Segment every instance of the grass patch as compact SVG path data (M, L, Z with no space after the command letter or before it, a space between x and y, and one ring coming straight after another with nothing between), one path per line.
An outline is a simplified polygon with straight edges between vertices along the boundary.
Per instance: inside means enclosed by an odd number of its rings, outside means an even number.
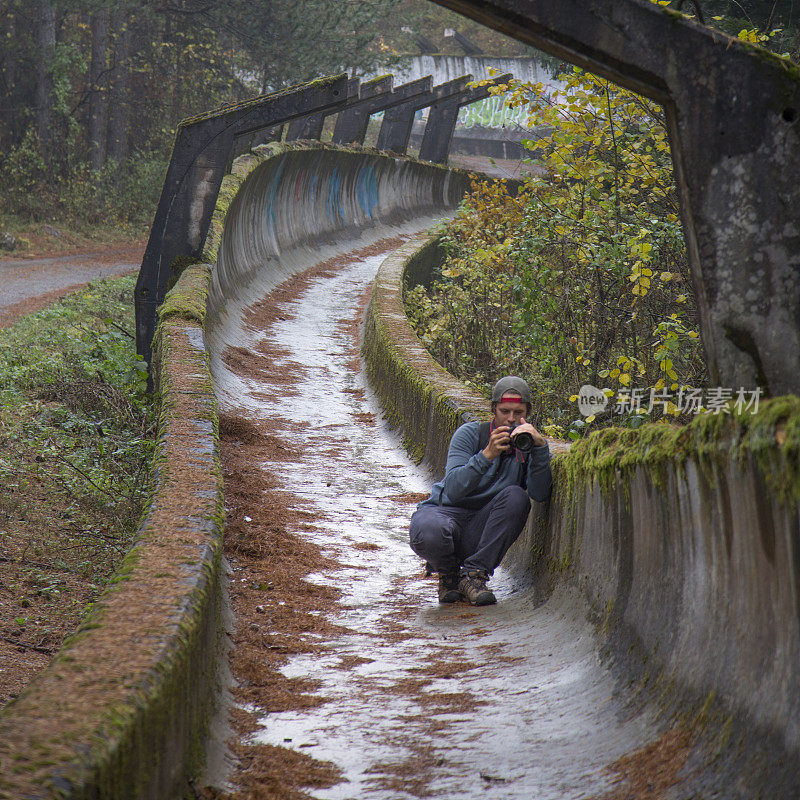
M55 651L84 615L88 604L94 601L129 548L150 490L149 466L154 446L155 414L146 389L146 370L135 354L133 307L134 276L98 281L35 314L30 314L0 334L0 513L0 703L12 698L24 677L14 673L14 660L2 649L47 654Z

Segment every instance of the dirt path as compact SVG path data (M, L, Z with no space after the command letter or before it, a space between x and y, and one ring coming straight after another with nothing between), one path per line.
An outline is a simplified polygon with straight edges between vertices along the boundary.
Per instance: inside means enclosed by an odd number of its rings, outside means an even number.
M625 754L640 753L648 741L663 756L654 721L647 713L632 714L617 698L613 678L601 667L583 603L565 591L542 603L524 577L501 571L492 582L500 601L496 607L438 606L434 583L407 546L407 525L415 501L428 494L429 476L412 463L383 422L365 381L359 357L358 324L375 271L388 244L314 266L304 277L291 279L251 307L239 337L222 356L227 368L216 379L221 400L229 559L233 564L232 597L237 620L234 657L238 769L230 796L254 798L298 797L303 786L315 798L535 798L539 800L611 796ZM658 763L668 787L687 753L675 747ZM649 769L646 753L636 764L642 775Z
M0 328L9 326L22 316L40 309L95 279L132 272L139 269L144 248L142 244L137 246L115 247L87 254L9 259L0 259Z

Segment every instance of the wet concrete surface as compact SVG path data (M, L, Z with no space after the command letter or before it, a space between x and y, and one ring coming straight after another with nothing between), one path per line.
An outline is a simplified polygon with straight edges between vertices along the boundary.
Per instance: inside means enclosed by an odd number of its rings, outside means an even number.
M302 532L339 563L338 568L311 575L310 580L336 587L344 592L331 619L347 633L305 635L318 638L319 651L292 656L282 669L286 676L319 680L320 706L263 715L254 741L291 748L321 760L333 761L343 773L343 782L310 793L317 798L536 798L543 800L602 797L613 786L608 764L658 737L656 722L645 710L633 715L615 695L615 678L599 663L594 632L583 603L565 588L543 601L525 577L499 570L491 584L499 599L497 607L439 606L434 578L424 578L421 562L407 546L407 526L414 507L407 495L428 492L432 477L412 462L383 422L356 357L351 320L362 312L364 295L384 254L350 261L331 277L314 279L288 302L269 328L270 345L294 380L271 384L229 371L215 353L215 380L222 410L293 427L287 441L302 457L297 461L265 462L280 487L296 493L319 517L315 530ZM238 346L258 347L265 335L234 324L226 333Z

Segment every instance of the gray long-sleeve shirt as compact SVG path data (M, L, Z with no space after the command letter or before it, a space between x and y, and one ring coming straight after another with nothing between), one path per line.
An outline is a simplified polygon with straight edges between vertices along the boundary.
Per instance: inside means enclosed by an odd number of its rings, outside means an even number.
M552 477L550 467L550 454L548 445L534 447L523 463L513 455L503 455L490 462L480 450L479 434L480 422L470 422L459 427L453 436L450 443L444 479L434 484L430 498L424 503L480 509L505 487L513 485L522 486L523 470L527 470L527 492L534 501L543 502L549 498L552 486Z

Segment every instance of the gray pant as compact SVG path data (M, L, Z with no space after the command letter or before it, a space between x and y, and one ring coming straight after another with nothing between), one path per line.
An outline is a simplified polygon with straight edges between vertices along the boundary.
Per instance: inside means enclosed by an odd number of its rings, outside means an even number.
M412 516L410 524L410 543L413 551L426 560L435 572L450 573L480 570L491 576L508 549L520 535L530 510L530 501L526 491L517 485L502 489L482 510L472 510L453 506L421 505Z

